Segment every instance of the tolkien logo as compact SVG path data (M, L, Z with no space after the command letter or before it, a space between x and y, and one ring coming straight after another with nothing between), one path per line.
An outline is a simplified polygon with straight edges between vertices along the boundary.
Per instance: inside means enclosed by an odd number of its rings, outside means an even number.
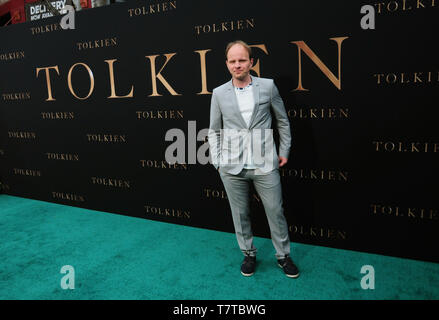
M431 83L435 84L439 82L439 71L424 71L422 72L404 72L382 73L377 73L373 75L376 81L376 85L417 85Z
M92 142L106 142L111 143L109 142L116 143L125 143L127 140L126 135L110 134L86 134L87 138L87 141Z
M16 168L13 168L13 173L16 175L29 176L36 177L40 177L42 176L41 171L37 170L27 169Z
M134 8L132 8L128 9L129 15L130 18L134 16L145 15L151 15L165 12L178 9L177 8L177 1L176 0L172 1L153 4L149 4L149 6L145 6Z
M79 161L79 155L75 154L65 154L48 152L44 154L48 155L47 156L47 159L50 160L54 160L71 161Z
M6 93L2 94L2 99L6 101L13 100L26 100L31 99L31 96L29 92L23 92L19 93Z
M80 195L72 194L74 193L69 193L57 192L53 191L52 194L52 198L62 200L66 200L80 202L85 202L84 196Z
M392 13L398 11L407 11L419 9L424 9L434 7L437 5L436 0L391 0L393 1L379 2L374 4L377 10L377 13L380 14L384 12L390 12Z
M375 148L374 148L376 152L395 152L406 153L404 152L413 153L434 153L439 152L439 143L435 142L409 142L403 141L405 142L397 141L373 141Z
M24 59L25 57L25 52L23 51L17 51L19 52L1 53L0 56L0 61L7 60Z
M348 234L343 230L339 230L331 228L323 227L312 226L296 225L290 225L289 228L290 233L294 236L299 235L302 237L309 238L332 239L330 240L346 240Z
M297 49L298 77L298 86L290 91L310 91L303 84L302 77L303 73L302 66L302 59L305 54L320 70L339 91L342 87L341 77L342 71L342 58L341 54L343 41L349 37L335 37L329 39L335 42L337 46L336 55L338 64L336 74L332 72L311 48L303 41L291 41L289 45L295 45ZM174 64L181 64L185 62L178 59L179 56L177 52L152 55L145 55L145 62L150 71L150 80L152 90L147 97L158 97L163 96L165 92L173 96L180 96L183 94L175 90L176 86L170 79L166 79L163 72L168 65ZM77 100L85 100L91 97L94 91L95 85L95 77L92 69L87 63L81 62L77 62L70 67L67 76L67 84L70 92ZM134 98L134 83L127 87L131 88L123 93L116 89L116 78L115 65L118 59L103 60L107 64L108 72L107 74L110 85L108 99ZM41 67L36 67L36 77L38 78L40 74L44 74L46 79L47 99L44 101L55 101L56 99L52 87L52 82L57 76L61 76L58 64L53 66ZM194 50L193 53L199 56L200 66L200 74L201 90L196 95L204 95L213 93L208 89L207 78L207 55L212 49ZM89 79L89 92L85 95L79 96L72 84L72 76L74 72L87 72ZM266 56L271 53L265 44L249 45L255 49L262 50ZM252 70L257 76L261 77L260 68L261 62L258 58L254 64Z
M117 179L98 177L91 177L92 183L92 184L108 186L108 187L123 188L130 188L130 181L125 180L121 179Z
M424 208L406 207L401 207L397 205L371 204L370 207L372 214L375 215L395 217L401 217L409 219L428 220L432 220L439 221L439 209Z
M15 132L8 131L8 136L9 138L26 139L36 139L36 133L34 132L19 132L13 131Z
M148 214L156 215L166 217L171 217L183 219L190 219L191 217L191 213L192 212L181 209L167 208L155 207L157 206L144 205L145 212Z

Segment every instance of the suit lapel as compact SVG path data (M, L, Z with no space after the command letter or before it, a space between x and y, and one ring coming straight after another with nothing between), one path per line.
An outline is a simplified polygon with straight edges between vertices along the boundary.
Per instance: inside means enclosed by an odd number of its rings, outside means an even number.
M251 118L250 117L249 127L247 128L251 128L253 122L255 118L258 111L259 105L259 95L260 91L259 82L257 77L252 77L252 87L254 99L254 107Z

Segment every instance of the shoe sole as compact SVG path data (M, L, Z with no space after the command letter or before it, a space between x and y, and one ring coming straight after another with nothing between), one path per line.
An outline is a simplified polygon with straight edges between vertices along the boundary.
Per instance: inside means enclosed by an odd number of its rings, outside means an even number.
M241 271L241 274L244 276L249 277L253 275L255 273L253 272L254 273L249 273L247 274Z
M300 273L295 274L297 275L289 275L285 273L286 276L290 278L298 278L300 274ZM278 265L282 270L283 268L279 263Z

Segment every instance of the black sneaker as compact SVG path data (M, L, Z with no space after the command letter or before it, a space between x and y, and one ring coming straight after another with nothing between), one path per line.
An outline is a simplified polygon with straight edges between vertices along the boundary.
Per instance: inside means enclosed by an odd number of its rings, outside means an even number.
M279 267L281 267L286 275L288 277L293 278L297 278L299 275L299 271L297 267L293 262L289 256L290 255L286 255L284 259L279 259L278 262Z
M256 257L254 256L245 256L241 266L241 271L242 275L246 276L250 276L254 274L255 270L256 261Z

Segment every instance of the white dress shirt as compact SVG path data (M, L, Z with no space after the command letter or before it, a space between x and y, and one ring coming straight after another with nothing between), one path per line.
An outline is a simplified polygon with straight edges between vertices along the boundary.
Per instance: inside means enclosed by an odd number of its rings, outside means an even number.
M254 103L254 99L252 83L243 88L235 87L235 93L237 98L239 109L243 117L248 127L255 107ZM247 149L247 156L244 160L244 169L256 169L257 167L253 164L252 149L251 145L252 143L251 134L246 134L244 142L244 149Z

